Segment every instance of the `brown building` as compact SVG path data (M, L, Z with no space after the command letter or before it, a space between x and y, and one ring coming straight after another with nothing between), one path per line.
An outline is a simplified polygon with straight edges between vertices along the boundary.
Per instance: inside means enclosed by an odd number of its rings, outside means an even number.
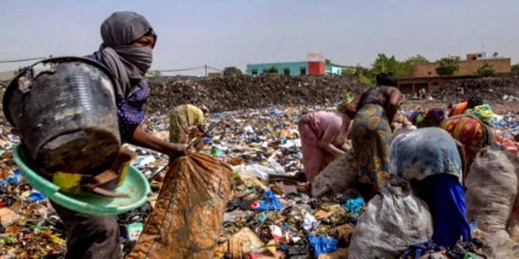
M428 94L438 89L445 84L452 81L466 80L467 79L477 78L479 76L472 75L467 76L445 76L425 77L403 78L398 78L398 87L403 94L417 95L421 89L425 89L427 94Z
M466 55L466 60L459 60L459 70L457 74L458 76L462 76L475 75L478 69L480 69L483 65L488 64L492 65L496 69L497 73L511 73L511 58L506 58L498 57L495 55L491 57L487 57L487 53L481 52L483 53L472 53ZM413 77L434 77L438 76L436 72L436 67L438 66L438 62L430 63L417 64L414 70Z
M219 72L209 72L208 75L208 77L215 78L221 78L223 77L223 73Z

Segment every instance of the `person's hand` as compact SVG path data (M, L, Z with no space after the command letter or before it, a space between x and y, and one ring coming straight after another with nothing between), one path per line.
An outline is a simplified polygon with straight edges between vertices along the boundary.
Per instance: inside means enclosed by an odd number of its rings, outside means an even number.
M186 150L186 146L181 144L170 144L168 148L168 150L167 154L170 158L170 159L174 160L187 154Z
M203 137L208 138L213 138L213 136L207 132L204 132L203 135Z

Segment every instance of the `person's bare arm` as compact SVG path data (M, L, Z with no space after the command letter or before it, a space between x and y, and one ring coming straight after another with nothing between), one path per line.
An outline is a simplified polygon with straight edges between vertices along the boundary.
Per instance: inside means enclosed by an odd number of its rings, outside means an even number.
M354 119L350 120L350 123L348 127L347 139L351 139L352 137L352 128L354 120L352 120Z
M400 101L402 96L400 91L397 88L393 87L389 87L388 90L389 99L389 103L387 109L387 115L389 123L391 124L398 110L400 105Z
M345 113L349 118L353 120L356 114L359 102L360 102L363 96L363 94L360 94L347 104L346 109L343 111L339 111Z
M464 145L460 142L458 140L454 139L454 140L456 143L457 148L460 155L461 160L462 164L462 171L463 175L461 181L462 179L462 183L464 183L464 179L465 179L468 173L468 169L466 153L465 152Z
M320 141L320 146L327 151L337 157L345 153L345 152L334 145L333 143L340 131L340 125L334 127L333 126L328 128Z
M186 154L186 146L178 144L173 144L155 137L148 133L140 126L136 128L133 134L133 137L130 143L135 145L154 150L167 155L173 160L177 158Z

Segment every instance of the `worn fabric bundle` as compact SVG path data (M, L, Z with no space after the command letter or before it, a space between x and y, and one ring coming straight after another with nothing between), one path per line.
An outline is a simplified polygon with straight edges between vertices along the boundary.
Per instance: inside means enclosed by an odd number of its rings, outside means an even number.
M366 212L359 218L358 223L353 232L349 252L349 258L397 258L407 249L410 244L421 243L428 241L433 234L432 219L426 204L420 199L412 194L409 184L404 180L396 176L391 176L392 179L388 180L386 186L381 190L381 194L370 200Z
M456 143L447 132L439 128L427 127L403 134L395 138L390 149L391 172L409 181L416 181L416 195L426 202L433 219L434 233L432 239L437 245L446 246L454 246L462 235L464 241L470 241L470 228L466 216L466 208L465 195L460 180L462 176L462 163Z
M470 169L470 173L466 179L465 183L467 190L466 194L468 215L469 221L477 221L479 228L487 233L494 238L494 241L498 243L504 240L508 240L510 237L506 230L506 227L514 205L517 195L518 179L516 174L517 166L517 162L511 163L517 158L502 150L493 150L489 146L478 153Z
M209 156L200 154L190 154L177 160L167 173L153 212L148 219L143 232L128 258L212 258L216 243L222 227L224 210L230 198L232 179L232 171L229 166Z
M358 181L358 162L355 157L353 148L349 148L345 153L337 158L319 173L312 183L312 187L311 189L313 197L321 197L330 192L334 194L344 192L350 189L354 189L355 185Z

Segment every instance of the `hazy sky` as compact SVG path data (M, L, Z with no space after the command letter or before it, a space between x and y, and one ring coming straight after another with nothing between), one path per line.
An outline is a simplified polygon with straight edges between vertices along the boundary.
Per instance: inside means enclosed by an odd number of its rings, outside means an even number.
M316 0L236 0L146 1L128 0L110 1L92 0L86 1L66 0L1 0L0 5L0 35L0 60L5 60L53 55L84 55L95 51L100 43L99 26L112 12L127 10L135 11L146 16L158 34L158 43L154 52L154 63L152 69L172 69L202 66L206 64L219 68L234 65L242 69L249 63L305 60L308 52L321 52L335 63L347 65L370 65L378 53L394 54L400 60L416 54L421 54L432 60L449 55L458 55L485 50L491 54L495 51L504 56L512 57L514 63L519 61L519 1L515 0ZM16 68L30 63L0 64L0 71ZM202 70L194 72L202 74Z

